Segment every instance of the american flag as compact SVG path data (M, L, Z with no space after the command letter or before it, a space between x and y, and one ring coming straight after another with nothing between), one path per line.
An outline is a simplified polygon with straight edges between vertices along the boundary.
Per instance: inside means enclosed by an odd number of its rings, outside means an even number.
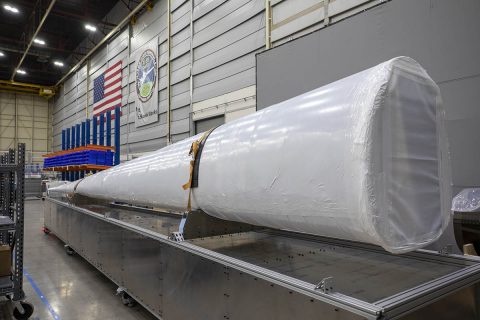
M108 68L98 77L94 79L94 95L93 116L97 116L110 110L112 110L121 105L122 99L122 95L121 91L122 87L122 62L121 60Z

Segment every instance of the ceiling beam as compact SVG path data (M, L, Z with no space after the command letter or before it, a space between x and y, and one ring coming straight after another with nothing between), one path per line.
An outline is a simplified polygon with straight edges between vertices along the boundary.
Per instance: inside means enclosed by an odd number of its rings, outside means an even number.
M47 18L52 8L56 1L57 0L52 0L38 26L29 42L29 43L17 66L15 67L12 75L10 80L14 80L17 71L20 67L29 51L34 39L35 39L37 35L41 29Z
M51 88L47 86L46 86L28 83L12 81L2 80L0 80L0 85L7 85L20 87L29 88L42 89L47 88Z
M77 52L72 50L57 48L59 47L53 47L45 45L41 47L38 47L42 49L36 51L36 54L33 55L42 56L49 56L49 55L45 53L41 53L41 51L46 50L60 52L70 54L74 54L79 52ZM14 39L0 36L0 40L3 41L12 43L18 45L16 46L20 46L23 42L19 40ZM24 53L24 51L22 50L17 50L21 52L19 53ZM30 54L31 50L29 50L26 54Z
M55 91L53 87L44 86L28 83L16 82L12 81L0 80L0 91L5 92L20 93L24 93L37 94L44 97L49 98L54 95Z
M41 69L35 69L29 68L27 74L22 76L22 78L27 77L36 78L41 79L43 75L47 74L48 75L52 75L57 77L61 75L61 73L60 72L55 70ZM8 68L10 73L11 68ZM5 69L3 68L2 68L3 70Z
M98 25L102 24L106 26L113 27L117 26L116 25L112 23L102 20L97 20L90 17L85 14L79 14L71 12L64 11L58 8L56 8L51 11L50 15L55 16L61 17L69 19L73 19L77 21L85 22L85 23L89 22ZM33 7L32 2L31 0L26 1L18 0L22 5L30 7L31 8Z
M80 21L85 23L89 22L93 23L97 25L102 25L110 27L115 27L116 25L112 23L102 20L95 20L85 15L81 15L67 12L56 9L52 12L52 16L53 15L69 19L71 18L75 20Z
M0 45L0 50L10 52L16 53L23 54L23 50L21 50L14 48L10 47L7 45ZM30 50L28 53L28 55L32 55L33 56L49 58L50 56L42 53Z
M57 82L56 86L58 86L64 81L84 63L91 55L95 52L105 43L130 21L131 17L141 10L145 5L152 0L142 0L140 4L131 11L122 21L103 38L95 47L91 50L69 71Z
M65 39L65 34L60 32L53 32L45 30L42 30L42 35L47 35L49 39L51 38L56 40L59 39ZM15 31L19 28L19 24L10 23L6 23L1 26L5 28L4 30L8 30L1 33L5 35L10 31ZM12 37L16 34L8 34L8 36L12 36ZM12 40L14 39L17 41L21 41L16 39L18 38L11 38Z

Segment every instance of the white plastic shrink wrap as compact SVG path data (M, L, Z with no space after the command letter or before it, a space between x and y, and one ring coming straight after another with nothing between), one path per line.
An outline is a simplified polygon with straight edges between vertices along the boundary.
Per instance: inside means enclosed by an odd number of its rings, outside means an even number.
M377 244L394 253L406 252L429 244L440 236L450 219L450 189L449 158L443 123L444 113L438 87L418 63L408 57L399 57L379 65L216 128L207 139L201 155L197 188L193 189L193 209L200 208L210 215L224 219L318 235ZM190 145L202 135L198 135L159 150L149 155L136 159L86 178L77 185L76 192L87 196L185 211L188 199L188 190L183 190L181 186L189 180Z

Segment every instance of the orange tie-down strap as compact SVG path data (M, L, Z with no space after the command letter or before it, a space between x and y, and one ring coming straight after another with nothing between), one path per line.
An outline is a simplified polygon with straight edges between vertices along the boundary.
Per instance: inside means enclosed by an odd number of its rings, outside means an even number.
M197 187L192 185L194 176L196 172L194 171L197 170L198 172L198 161L204 144L208 137L215 128L212 128L204 133L199 139L194 141L191 146L189 153L190 156L192 156L190 163L189 181L181 187L185 190L189 189L188 201L187 206L187 212L191 212L191 200L192 188Z
M82 183L83 179L83 178L78 180L77 181L74 187L72 192L67 194L66 196L69 201L72 201L73 199L77 188L81 181Z

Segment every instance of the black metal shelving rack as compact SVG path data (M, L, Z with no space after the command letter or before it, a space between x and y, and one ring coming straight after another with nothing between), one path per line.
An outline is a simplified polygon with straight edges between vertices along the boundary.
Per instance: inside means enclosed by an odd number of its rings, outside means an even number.
M0 277L0 296L5 296L11 299L14 305L13 314L16 319L28 319L33 313L33 305L25 301L25 295L23 289L23 266L24 244L24 194L25 172L25 144L21 143L17 145L17 150L11 149L6 153L0 156L0 244L9 245L11 249L12 271L10 276Z

